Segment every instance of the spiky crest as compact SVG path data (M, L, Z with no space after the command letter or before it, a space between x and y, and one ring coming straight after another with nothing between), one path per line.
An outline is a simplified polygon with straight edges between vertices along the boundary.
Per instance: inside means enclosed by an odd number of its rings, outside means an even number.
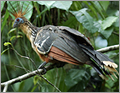
M9 3L12 8L10 12L10 9L9 11L15 18L22 17L27 14L29 9L28 8L30 4L31 3L28 4L24 11L23 10L23 6L24 2L23 2L21 7L19 2L19 5L17 2L17 7L18 7L16 11L15 9L11 3L10 1Z

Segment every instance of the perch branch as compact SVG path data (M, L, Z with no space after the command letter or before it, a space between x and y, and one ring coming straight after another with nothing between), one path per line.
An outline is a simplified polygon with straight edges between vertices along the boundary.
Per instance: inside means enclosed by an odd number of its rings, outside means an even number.
M42 76L41 75L41 74L43 70L44 69L37 69L37 70L30 72L16 78L10 80L3 83L1 83L1 87L5 86L4 87L3 92L6 92L9 85L19 82L20 82L27 79L36 75L38 75L42 77L44 79L51 85L54 87L60 92L60 90L54 85L47 80ZM54 68L54 64L47 66L46 69L47 71Z

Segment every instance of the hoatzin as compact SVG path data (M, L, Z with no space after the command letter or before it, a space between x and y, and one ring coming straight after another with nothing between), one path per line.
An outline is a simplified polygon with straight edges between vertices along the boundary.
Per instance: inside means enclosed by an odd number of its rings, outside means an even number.
M13 26L14 28L18 27L19 28L24 32L31 43L32 47L34 50L44 62L41 64L39 68L43 68L48 62L56 63L60 63L66 62L72 64L79 65L83 64L87 64L91 66L95 69L96 72L98 72L99 76L105 79L106 79L108 75L111 79L112 78L111 75L114 75L117 79L117 77L114 73L115 71L119 75L116 69L118 66L110 59L105 55L99 52L95 51L88 39L82 34L78 31L74 29L64 26L59 26L47 25L42 27L38 27L34 26L31 22L27 20L24 16L26 13L27 7L25 11L22 11L22 8L16 11L12 5L11 3L11 5L13 9L14 10L9 12L15 17L15 20Z

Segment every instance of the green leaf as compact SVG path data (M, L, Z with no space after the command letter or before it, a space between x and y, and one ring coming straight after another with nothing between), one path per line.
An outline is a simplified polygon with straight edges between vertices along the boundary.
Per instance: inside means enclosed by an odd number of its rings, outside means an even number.
M1 12L3 9L5 1L1 1Z
M17 82L19 83L15 83L13 86L16 91L19 91L20 86L21 82Z
M100 5L104 10L105 11L106 11L109 5L109 1L99 1Z
M114 24L115 27L119 27L119 15L119 11L116 11L115 16L118 16L118 17L115 23Z
M11 42L13 39L23 37L19 35L16 36L12 36L10 39Z
M33 81L34 85L36 85L39 79L38 76L34 76L34 80Z
M91 14L94 15L95 15L95 16L98 20L98 17L97 12L93 6L94 5L89 4L91 3L87 1L81 1L84 3L88 6L91 11ZM92 14L92 12L93 12L93 13Z
M31 1L7 1L7 4L8 4L8 8L7 8L10 11L13 10L10 4L11 3L15 10L18 11L18 4L20 4L22 6L23 4L22 11L24 11L27 8L28 9L28 12L24 16L25 18L30 19L32 15L32 13L33 11L32 10L33 10L33 6ZM15 17L12 14L10 14L14 20ZM11 2L9 3L9 2ZM29 6L28 5L29 5ZM27 7L28 6L28 7Z
M1 54L2 55L8 50L10 49L8 48L4 50L3 50Z
M102 11L103 9L100 5L99 1L93 1L95 2L91 1L90 1L94 6L96 8L98 12L99 14L100 12L101 17L104 18L105 18L105 17Z
M65 83L68 88L70 88L74 86L78 83L82 84L84 84L80 86L81 88L82 90L83 88L87 83L85 84L82 82L86 82L88 79L89 81L90 76L88 72L86 72L91 70L89 69L90 70L86 69L87 70L83 69L73 69L69 70L69 71L66 76L65 79ZM83 81L83 80L84 80L84 81Z
M105 20L103 20L102 25L102 27L104 30L109 27L116 21L118 17L112 16L108 16L110 17L105 18Z
M31 78L29 78L24 81L24 86L28 86L27 87L23 87L23 90L27 92L27 91L31 91L31 87L33 86L33 81L32 83L33 79ZM22 80L22 82L23 82L23 81ZM22 86L22 85L21 84L21 86Z
M4 46L12 45L10 42L6 42L5 41Z
M105 38L109 38L113 31L113 27L111 27L107 29L100 32Z
M3 31L4 27L6 24L7 20L9 16L9 13L7 9L4 17L2 20L1 29L1 33Z
M112 35L108 38L108 44L110 45L114 45L119 44L119 37L114 34L110 34Z
M87 8L84 8L78 11L70 11L76 18L81 24L82 22L83 27L87 29L89 32L94 33L99 29L95 27L94 21L92 17L86 12Z
M56 1L52 6L53 9L55 7L61 9L68 11L68 10L70 7L72 3L72 1Z
M115 27L119 27L119 17L114 24ZM118 31L119 31L119 30L118 29Z
M68 11L68 10L70 7L72 3L72 1L36 1L41 5L45 5L48 9L56 7L57 8L62 9Z
M62 24L64 26L70 26L68 27L74 28L76 24L74 24L78 22L76 18L73 16L71 17L69 17L67 21L63 21ZM60 23L60 25L61 25L61 24Z
M35 92L34 91L38 86L39 85L35 85L32 89L31 92Z
M101 25L102 21L100 20L98 21L94 21L94 26L99 29L96 31L100 32L104 30L102 28Z
M57 1L33 1L39 3L41 5L45 5L48 9L52 8L50 7Z
M8 35L17 29L15 28L12 29L7 33Z

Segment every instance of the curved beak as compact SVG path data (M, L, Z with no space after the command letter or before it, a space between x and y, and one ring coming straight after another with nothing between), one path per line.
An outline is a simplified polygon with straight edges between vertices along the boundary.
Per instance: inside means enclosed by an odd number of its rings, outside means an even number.
M13 28L19 27L17 26L19 25L15 22L14 21Z

